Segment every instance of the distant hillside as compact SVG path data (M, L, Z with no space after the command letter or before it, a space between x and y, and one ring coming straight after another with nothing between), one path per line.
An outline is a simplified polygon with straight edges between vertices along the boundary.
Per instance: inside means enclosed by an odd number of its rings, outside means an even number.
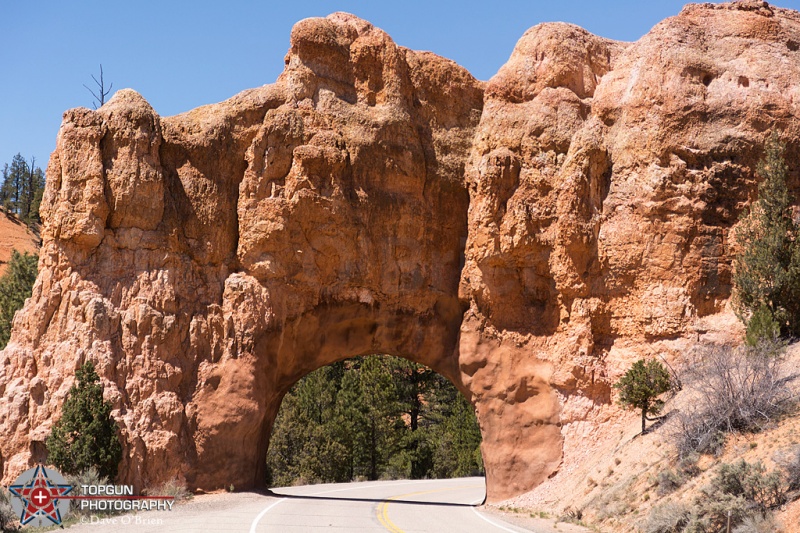
M38 252L39 244L39 237L15 216L0 212L0 276L4 273L13 249L16 249L21 252Z

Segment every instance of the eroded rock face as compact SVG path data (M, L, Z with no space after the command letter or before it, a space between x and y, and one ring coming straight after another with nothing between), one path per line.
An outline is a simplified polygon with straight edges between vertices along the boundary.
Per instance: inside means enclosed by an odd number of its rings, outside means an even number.
M635 358L659 352L672 359L703 334L703 318L723 311L730 294L730 230L755 190L754 168L769 130L778 129L789 145L789 165L797 159L800 15L748 0L727 5L690 5L634 44L612 42L565 23L535 26L522 37L507 64L486 84L440 56L400 48L382 31L346 13L302 21L293 28L285 70L276 83L176 117L160 118L138 93L124 89L98 111L68 110L47 173L40 272L32 297L16 318L11 344L0 356L0 455L5 483L46 453L43 442L71 384L74 369L89 358L95 361L122 428L125 451L120 477L139 488L177 477L196 489L245 488L261 484L270 429L283 394L304 373L356 354L390 353L424 363L452 380L475 405L483 433L489 499L494 501L527 491L557 471L583 445L587 429L617 415L609 386Z

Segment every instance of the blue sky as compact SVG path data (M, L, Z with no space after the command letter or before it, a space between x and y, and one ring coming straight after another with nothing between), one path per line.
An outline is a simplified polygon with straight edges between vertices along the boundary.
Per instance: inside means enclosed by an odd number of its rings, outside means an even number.
M300 19L340 11L351 12L386 30L398 44L414 49L429 50L459 62L480 79L489 79L508 58L518 38L530 27L544 21L568 21L605 37L630 41L637 39L663 18L677 14L685 2L672 0L624 0L604 2L598 0L514 1L356 1L257 2L238 0L215 1L162 1L0 0L0 141L0 166L19 152L44 167L53 148L63 111L75 106L91 107L92 97L83 85L93 86L91 74L97 75L102 62L107 82L113 83L113 90L130 86L144 96L161 115L167 116L226 99L239 91L273 82L282 69L292 25ZM779 0L775 4L798 9L800 0Z

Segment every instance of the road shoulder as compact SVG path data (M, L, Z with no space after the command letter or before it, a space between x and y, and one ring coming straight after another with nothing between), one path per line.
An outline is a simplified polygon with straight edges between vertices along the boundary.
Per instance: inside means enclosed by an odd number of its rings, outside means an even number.
M479 512L485 514L488 518L496 517L510 524L538 533L589 533L593 531L586 527L576 524L557 520L557 519L545 516L538 516L526 509L502 510L498 507L485 505L477 508Z

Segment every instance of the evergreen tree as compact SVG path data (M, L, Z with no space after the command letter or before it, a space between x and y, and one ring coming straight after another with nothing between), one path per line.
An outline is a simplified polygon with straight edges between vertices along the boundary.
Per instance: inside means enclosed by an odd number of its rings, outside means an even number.
M91 467L95 467L100 475L109 479L115 479L122 454L122 450L117 431L117 425L111 415L112 405L103 399L103 387L92 362L88 361L75 372L77 383L70 388L62 409L62 416L54 425L46 441L50 462L66 474L75 475L87 470Z
M29 167L20 215L28 225L41 222L39 212L45 184L45 178L44 173L41 168L35 166L35 158L33 158Z
M337 429L336 408L337 391L343 372L343 363L336 363L311 373L297 383L285 396L274 424L267 461L269 482L279 485L288 485L300 481L309 483L318 482L338 482L350 480L351 473L349 451L341 432Z
M6 273L0 279L0 349L4 348L10 339L11 328L15 312L22 308L26 299L31 296L33 287L37 274L37 256L28 253L22 254L13 249Z
M268 482L277 485L289 485L299 482L307 483L405 477L449 477L483 473L480 451L480 431L472 407L450 382L426 367L396 357L372 356L355 358L320 369L302 378L285 396L274 425L267 457Z
M777 134L773 134L767 144L764 158L757 167L757 173L763 180L759 187L758 199L744 216L735 234L736 239L741 247L741 253L735 258L733 279L736 310L748 328L748 342L753 343L761 336L768 336L778 327L782 335L800 335L800 244L797 226L792 219L790 197L786 182L788 171L783 158L784 146L778 139Z
M613 387L620 390L619 403L624 406L641 410L642 433L645 433L647 414L654 415L658 414L663 406L663 402L657 398L671 388L671 378L664 365L654 359L649 360L638 360Z
M23 199L29 171L28 165L24 158L18 153L13 158L10 166L7 166L7 171L4 167L4 180L2 188L6 207L9 208L9 212L20 215L21 200Z
M437 384L426 398L428 409L430 440L433 451L433 464L430 477L442 478L484 475L484 470L480 447L482 438L479 425L472 405L448 380L437 374L436 378Z
M3 183L0 189L0 201L7 212L15 214L28 224L39 222L39 208L45 184L45 175L41 168L35 166L36 159L32 157L30 165L19 153L14 157L10 166L6 164L3 170Z
M0 207L8 213L13 212L13 198L12 181L10 178L10 170L8 164L4 164L2 175L3 179L2 183L0 186Z
M397 389L391 370L383 357L362 358L359 369L361 396L361 407L366 425L362 430L362 439L356 443L356 456L359 466L358 474L363 475L370 480L378 480L387 467L390 459L399 448L403 433L396 431L404 427L397 399Z

